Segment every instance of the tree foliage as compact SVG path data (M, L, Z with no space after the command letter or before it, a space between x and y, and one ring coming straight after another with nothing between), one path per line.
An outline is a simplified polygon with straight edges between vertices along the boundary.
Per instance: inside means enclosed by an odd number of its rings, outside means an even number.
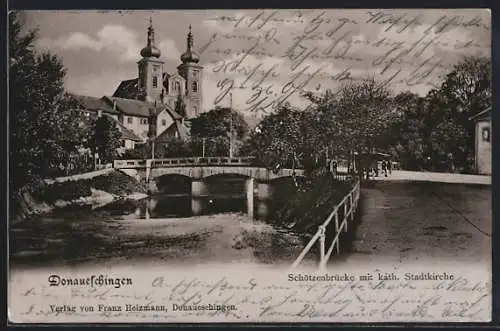
M201 115L191 120L191 136L199 138L206 137L229 137L232 132L234 138L241 140L249 131L248 125L242 115L236 111L229 108L216 108L201 114Z
M85 133L79 129L79 123L80 113L71 110L77 108L78 103L74 98L65 92L63 85L66 72L60 58L49 53L38 53L34 48L34 43L37 37L37 30L32 30L24 33L16 12L10 12L9 20L9 104L11 167L11 187L15 191L21 188L30 188L41 178L52 175L69 162L71 155L81 148Z
M94 133L92 147L96 151L98 155L100 160L104 163L112 162L113 160L117 158L118 154L117 150L121 145L120 141L121 135L116 122L110 117L105 115L99 117L95 122L93 131Z
M389 153L401 162L402 166L414 170L453 171L470 172L473 166L474 154L474 122L468 119L491 105L491 64L489 60L481 57L466 57L454 67L446 77L440 88L429 91L425 97L409 92L402 92L395 95L382 84L373 79L347 82L334 92L328 91L322 94L305 93L305 97L311 101L313 105L304 110L295 110L285 107L275 113L265 117L258 127L250 135L243 148L243 153L252 155L270 168L285 166L290 167L298 165L308 170L323 166L325 157L349 159L354 154L369 156L374 150ZM373 161L370 157L358 158L361 167L366 167Z
M174 137L168 137L167 140L155 149L155 157L161 158L176 157L189 157L193 156L193 154L189 142L183 141L182 139Z
M279 167L301 167L310 172L320 169L325 169L327 158L350 158L353 152L367 152L381 145L384 135L397 113L394 109L389 91L374 80L344 83L335 93L328 91L324 94L318 95L306 92L305 96L312 102L312 106L305 110L293 110L285 106L277 112L264 118L256 131L252 132L246 143L244 150L251 153L270 168Z
M391 128L391 134L386 142L389 147L400 160L404 167L413 170L420 170L472 172L474 161L474 139L475 129L474 122L468 119L491 105L491 63L489 59L478 57L466 57L456 64L446 77L440 88L429 91L425 97L414 96L408 100L408 93L401 93L395 97L395 104L404 110L402 119Z
M233 155L238 155L239 147L249 131L249 127L242 115L233 109L217 107L191 120L191 139L192 149L194 153L200 156L203 154L203 144L205 147L205 156L228 156L231 142L232 142Z

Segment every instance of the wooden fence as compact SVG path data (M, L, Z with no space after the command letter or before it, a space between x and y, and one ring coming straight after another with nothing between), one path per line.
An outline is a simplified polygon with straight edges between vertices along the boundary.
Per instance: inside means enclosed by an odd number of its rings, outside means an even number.
M329 259L335 249L337 256L340 251L340 239L342 232L347 232L349 222L353 222L354 220L355 213L357 209L360 196L360 183L358 180L353 188L335 207L324 222L317 228L319 229L297 258L292 265L292 269L297 267L318 240L319 240L320 257L319 266L319 270L324 270Z

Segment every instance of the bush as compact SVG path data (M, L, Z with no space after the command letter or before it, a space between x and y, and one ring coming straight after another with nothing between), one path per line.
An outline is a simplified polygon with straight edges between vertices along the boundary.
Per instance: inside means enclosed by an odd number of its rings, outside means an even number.
M109 174L96 177L92 179L93 183L93 187L96 189L101 190L117 195L125 195L130 194L135 192L146 193L146 187L129 176L119 171L114 171Z
M84 180L72 181L61 182L57 182L40 189L33 193L33 198L38 201L44 201L48 203L53 203L58 200L62 200L69 201L77 199L81 197L86 197L91 195L91 181L88 179Z
M276 216L279 224L290 227L295 231L299 233L307 233L312 234L316 232L319 225L323 223L336 206L352 188L352 182L343 182L335 180L330 174L327 174L304 182L293 196L286 202L284 206L277 211Z
M138 147L138 148L130 150L126 150L120 157L120 159L130 160L133 159L146 159L151 158L151 153L148 148L144 147Z

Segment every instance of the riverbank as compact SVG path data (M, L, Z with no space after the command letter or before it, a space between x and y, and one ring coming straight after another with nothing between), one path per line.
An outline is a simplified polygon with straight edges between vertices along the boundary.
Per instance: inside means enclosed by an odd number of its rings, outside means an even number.
M50 183L41 183L40 186L31 193L25 192L15 197L11 204L10 218L17 221L25 219L35 215L46 214L50 213L57 209L64 208L70 206L89 206L96 208L121 199L140 199L147 196L146 186L127 175L119 171L114 170L92 178L87 178L63 181L54 181Z
M309 235L313 235L317 230L319 225L323 223L336 206L350 191L353 187L353 183L349 181L341 181L337 180L329 173L301 183L298 190L293 194L290 197L278 211L274 217L276 224L292 230L298 233Z
M257 265L289 265L303 248L301 240L293 233L256 220L251 220L244 213L229 213L188 217L157 218L151 221L136 217L132 213L118 216L108 213L104 207L91 211L85 210L69 212L55 216L34 218L29 224L25 222L14 225L11 229L10 257L12 265L36 268L45 266L76 265L95 265L102 263L113 266L125 261L153 261L171 266L209 265L214 263L245 262Z

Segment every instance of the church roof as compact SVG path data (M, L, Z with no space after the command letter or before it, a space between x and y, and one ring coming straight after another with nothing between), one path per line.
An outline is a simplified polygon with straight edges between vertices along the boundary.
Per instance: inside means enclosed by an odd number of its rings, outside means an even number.
M131 79L122 81L112 96L115 97L130 99L135 99L136 96L138 91L138 78L134 78L136 79Z
M103 97L108 99L111 104L116 103L116 109L126 115L144 117L150 117L150 110L153 109L156 116L160 112L162 108L155 106L155 104L150 102L133 99L129 99L114 97Z
M174 120L178 120L182 119L182 116L165 104L157 104L150 102L133 99L129 99L113 97L103 97L108 100L108 104L116 103L116 111L131 116L148 117L151 115L150 111L154 110L156 116L162 112L165 109Z

